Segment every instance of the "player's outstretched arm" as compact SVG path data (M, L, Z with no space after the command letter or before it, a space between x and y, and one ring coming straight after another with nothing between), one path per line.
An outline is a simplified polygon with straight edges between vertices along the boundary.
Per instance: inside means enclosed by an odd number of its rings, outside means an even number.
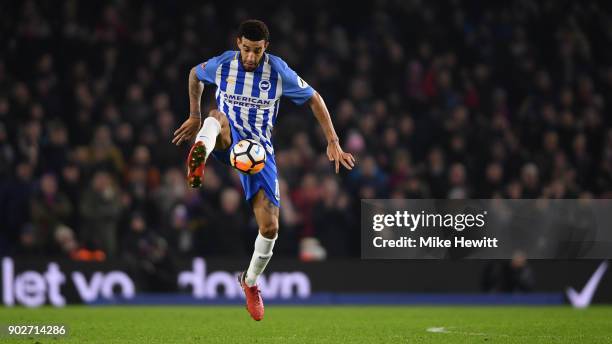
M327 151L327 155L330 161L335 161L335 172L339 174L339 166L341 164L350 171L355 165L355 160L351 153L345 152L341 148L338 137L333 126L329 112L321 96L315 91L313 95L308 102L311 109L314 115L317 119L323 131L328 142Z
M193 139L199 130L201 123L201 97L204 90L204 85L198 78L196 74L196 67L193 67L190 71L188 79L188 83L190 106L190 114L188 118L174 133L174 137L171 143L178 145L185 141L189 141Z

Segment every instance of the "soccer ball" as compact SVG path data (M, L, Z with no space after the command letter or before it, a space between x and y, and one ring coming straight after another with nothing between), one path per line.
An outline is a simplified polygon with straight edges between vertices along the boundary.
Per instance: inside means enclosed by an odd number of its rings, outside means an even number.
M250 139L246 139L240 141L232 147L230 154L230 162L232 166L242 173L251 175L259 172L264 168L266 160L266 153L264 147L257 141Z

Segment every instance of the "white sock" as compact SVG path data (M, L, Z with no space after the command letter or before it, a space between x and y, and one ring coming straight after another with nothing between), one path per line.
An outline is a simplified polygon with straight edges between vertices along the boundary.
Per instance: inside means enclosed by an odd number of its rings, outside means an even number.
M219 121L213 117L207 117L204 122L201 128L196 137L196 142L201 141L204 145L206 149L206 159L214 149L216 142L217 136L219 135L221 128Z
M271 258L273 254L273 248L277 237L270 239L266 238L259 233L255 241L255 247L253 255L248 269L246 274L245 281L248 286L252 286L256 284L258 278L263 272L266 266Z

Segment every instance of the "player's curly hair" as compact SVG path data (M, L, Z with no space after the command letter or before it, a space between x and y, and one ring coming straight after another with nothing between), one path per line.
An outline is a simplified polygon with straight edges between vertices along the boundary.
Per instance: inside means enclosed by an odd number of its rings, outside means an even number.
M244 37L249 40L254 41L258 41L262 40L269 41L269 31L267 25L262 21L254 19L250 19L242 22L238 29L237 35L239 38Z

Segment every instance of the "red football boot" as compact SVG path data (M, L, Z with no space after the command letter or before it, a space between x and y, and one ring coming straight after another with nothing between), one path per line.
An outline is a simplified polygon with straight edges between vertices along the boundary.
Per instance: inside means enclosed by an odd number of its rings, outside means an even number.
M187 160L187 178L189 186L193 188L201 187L202 182L205 164L204 164L206 156L206 149L204 145L201 141L197 141L191 148Z
M251 316L254 320L259 321L263 319L264 313L264 306L263 301L261 297L260 291L257 285L250 287L245 283L246 272L243 272L239 277L239 282L242 288L245 293L246 299L246 306L247 310Z

